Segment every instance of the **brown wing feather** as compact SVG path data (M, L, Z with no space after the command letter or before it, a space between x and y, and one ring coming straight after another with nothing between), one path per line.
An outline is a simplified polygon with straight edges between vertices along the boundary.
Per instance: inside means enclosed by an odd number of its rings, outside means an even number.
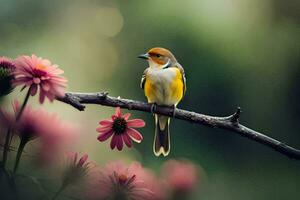
M143 89L144 89L145 84L146 80L146 77L147 69L145 69L142 76L140 84L140 88Z

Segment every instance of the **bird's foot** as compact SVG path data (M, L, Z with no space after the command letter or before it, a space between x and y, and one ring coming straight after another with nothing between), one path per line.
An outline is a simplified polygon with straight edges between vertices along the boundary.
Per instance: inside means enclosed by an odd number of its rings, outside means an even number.
M151 112L153 115L156 110L157 106L157 104L156 103L152 103L151 108Z
M176 114L176 106L174 105L171 107L173 108L172 117L174 118Z

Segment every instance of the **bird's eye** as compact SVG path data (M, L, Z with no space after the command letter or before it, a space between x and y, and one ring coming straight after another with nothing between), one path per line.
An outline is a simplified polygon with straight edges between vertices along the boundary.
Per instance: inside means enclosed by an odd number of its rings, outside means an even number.
M162 56L160 54L156 54L157 59L158 58Z

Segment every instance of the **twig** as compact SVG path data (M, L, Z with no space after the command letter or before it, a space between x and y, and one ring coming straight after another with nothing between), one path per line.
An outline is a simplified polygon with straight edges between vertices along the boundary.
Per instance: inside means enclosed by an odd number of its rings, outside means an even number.
M169 107L161 106L157 106L154 112L163 115L172 117L173 116L178 119L196 123L215 128L226 129L231 131L242 136L250 139L269 147L282 154L294 159L300 160L300 150L294 148L261 133L251 129L239 123L240 113L241 115L241 109L237 107L237 111L233 114L229 116L225 117L218 117L201 114L198 113L180 109L176 109L173 113L173 108ZM153 105L147 103L128 99L125 99L108 96L108 92L94 93L78 93L68 92L65 96L61 98L57 98L58 100L71 105L72 106L81 111L83 111L86 107L82 104L96 104L113 107L119 107L131 110L137 110L145 112L151 113L151 106Z

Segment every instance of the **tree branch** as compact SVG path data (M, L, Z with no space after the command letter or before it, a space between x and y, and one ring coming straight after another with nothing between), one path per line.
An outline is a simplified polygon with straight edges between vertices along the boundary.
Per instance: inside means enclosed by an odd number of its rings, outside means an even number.
M205 115L189 111L178 109L173 113L173 108L164 106L157 106L153 113L155 113L195 123L215 128L226 129L231 131L237 134L255 141L273 149L290 158L300 160L300 150L294 148L254 130L251 129L239 123L240 113L241 115L241 109L237 107L237 111L233 114L229 116L225 117L218 117ZM152 104L128 99L117 98L109 96L107 92L95 93L77 93L67 92L63 98L57 98L58 100L71 105L72 106L81 111L83 111L86 107L82 104L96 104L113 107L119 107L131 110L137 110L145 112L151 113Z

